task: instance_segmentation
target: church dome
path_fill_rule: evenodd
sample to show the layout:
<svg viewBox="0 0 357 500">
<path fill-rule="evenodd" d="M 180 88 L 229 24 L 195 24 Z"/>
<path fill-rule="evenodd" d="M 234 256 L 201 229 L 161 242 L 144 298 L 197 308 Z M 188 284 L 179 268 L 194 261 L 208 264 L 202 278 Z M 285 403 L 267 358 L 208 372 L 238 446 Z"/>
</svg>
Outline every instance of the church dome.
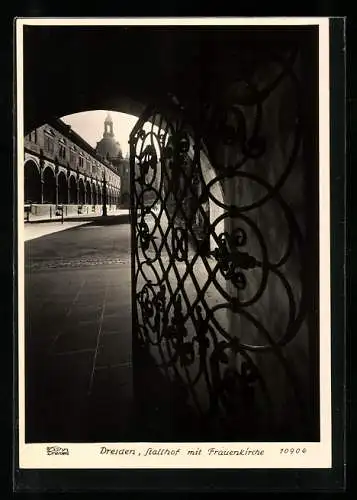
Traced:
<svg viewBox="0 0 357 500">
<path fill-rule="evenodd" d="M 106 118 L 104 122 L 104 130 L 103 137 L 97 144 L 96 150 L 97 154 L 104 158 L 111 159 L 122 158 L 122 151 L 119 142 L 115 138 L 113 130 L 113 121 L 109 113 L 108 113 Z"/>
<path fill-rule="evenodd" d="M 122 153 L 120 145 L 114 138 L 105 138 L 103 137 L 97 144 L 96 150 L 97 154 L 103 157 L 104 158 L 114 158 L 121 157 Z"/>
</svg>

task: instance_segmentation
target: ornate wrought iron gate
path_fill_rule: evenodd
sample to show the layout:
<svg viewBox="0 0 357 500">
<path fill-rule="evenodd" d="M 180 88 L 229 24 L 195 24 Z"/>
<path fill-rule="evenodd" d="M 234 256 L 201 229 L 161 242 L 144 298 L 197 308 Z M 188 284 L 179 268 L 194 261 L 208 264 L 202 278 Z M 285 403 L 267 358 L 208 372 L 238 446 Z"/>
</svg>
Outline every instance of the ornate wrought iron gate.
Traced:
<svg viewBox="0 0 357 500">
<path fill-rule="evenodd" d="M 229 106 L 216 104 L 207 108 L 200 122 L 185 123 L 183 110 L 179 106 L 169 116 L 150 106 L 137 123 L 131 135 L 132 236 L 133 280 L 133 335 L 146 348 L 180 400 L 179 406 L 186 407 L 184 415 L 196 415 L 208 436 L 232 439 L 268 439 L 277 437 L 276 430 L 281 438 L 294 439 L 294 431 L 289 437 L 289 422 L 281 423 L 286 416 L 294 415 L 293 427 L 309 425 L 309 397 L 306 389 L 304 359 L 308 333 L 305 320 L 307 304 L 304 235 L 304 212 L 287 201 L 289 179 L 301 189 L 301 132 L 302 128 L 301 91 L 293 69 L 297 54 L 281 63 L 273 84 L 260 91 L 250 82 L 238 82 L 233 89 L 234 101 Z M 279 137 L 269 133 L 269 126 L 274 127 L 272 116 L 280 116 L 268 99 L 285 82 L 286 87 L 278 98 L 279 106 L 285 106 L 284 95 L 290 99 L 291 109 Z M 275 144 L 280 142 L 286 157 L 273 158 Z M 264 105 L 269 119 L 264 123 Z M 281 409 L 290 405 L 289 412 Z M 299 333 L 302 341 L 295 341 Z"/>
</svg>

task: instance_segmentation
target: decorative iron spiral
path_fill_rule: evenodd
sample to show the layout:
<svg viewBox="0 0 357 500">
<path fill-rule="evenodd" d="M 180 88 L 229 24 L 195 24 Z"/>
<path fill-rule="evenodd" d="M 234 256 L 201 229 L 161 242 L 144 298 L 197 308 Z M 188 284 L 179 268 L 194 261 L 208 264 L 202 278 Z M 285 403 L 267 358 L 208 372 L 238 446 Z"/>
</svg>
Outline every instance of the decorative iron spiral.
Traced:
<svg viewBox="0 0 357 500">
<path fill-rule="evenodd" d="M 258 420 L 257 400 L 265 400 L 266 414 L 274 413 L 263 364 L 257 361 L 257 355 L 273 356 L 291 387 L 302 419 L 304 414 L 298 377 L 284 356 L 284 349 L 300 332 L 306 316 L 306 290 L 303 278 L 303 233 L 293 208 L 285 197 L 284 188 L 296 167 L 301 141 L 301 92 L 294 68 L 298 56 L 294 53 L 291 57 L 274 62 L 280 64 L 280 71 L 273 80 L 260 89 L 251 81 L 238 81 L 234 100 L 204 106 L 204 119 L 199 131 L 186 122 L 181 110 L 177 110 L 176 120 L 165 120 L 165 112 L 150 106 L 138 122 L 131 136 L 131 164 L 133 191 L 133 226 L 137 243 L 133 249 L 134 269 L 134 299 L 136 303 L 135 328 L 152 350 L 157 363 L 172 380 L 180 380 L 186 388 L 187 403 L 195 407 L 198 413 L 212 419 L 223 414 L 237 422 Z M 285 163 L 280 162 L 275 178 L 271 180 L 263 160 L 275 146 L 267 138 L 265 111 L 274 95 L 285 84 L 294 100 L 295 122 L 288 141 L 290 150 Z M 272 288 L 279 288 L 285 324 L 279 324 L 278 333 L 263 321 Z M 246 191 L 255 193 L 250 200 L 228 199 L 230 183 L 246 185 Z M 203 144 L 206 148 L 214 176 L 207 182 L 202 164 Z M 285 241 L 279 239 L 280 250 L 273 246 L 269 232 L 280 231 L 285 227 Z M 269 212 L 276 216 L 269 227 L 263 227 L 258 219 Z M 218 214 L 215 218 L 207 213 L 207 205 Z M 210 252 L 204 253 L 202 241 L 210 245 Z M 298 270 L 298 274 L 291 270 L 291 261 Z"/>
</svg>

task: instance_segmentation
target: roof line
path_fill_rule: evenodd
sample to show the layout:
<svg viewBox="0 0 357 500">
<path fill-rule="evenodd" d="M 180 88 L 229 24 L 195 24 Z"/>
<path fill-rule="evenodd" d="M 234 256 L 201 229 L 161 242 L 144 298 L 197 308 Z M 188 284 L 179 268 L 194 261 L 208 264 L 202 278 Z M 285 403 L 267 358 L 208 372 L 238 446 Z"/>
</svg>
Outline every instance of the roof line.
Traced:
<svg viewBox="0 0 357 500">
<path fill-rule="evenodd" d="M 55 128 L 60 129 L 58 131 L 71 140 L 97 160 L 105 166 L 111 169 L 114 173 L 118 173 L 117 172 L 113 164 L 101 156 L 97 154 L 96 150 L 82 137 L 78 133 L 73 130 L 71 126 L 66 124 L 61 118 L 55 118 L 48 120 L 48 124 Z"/>
</svg>

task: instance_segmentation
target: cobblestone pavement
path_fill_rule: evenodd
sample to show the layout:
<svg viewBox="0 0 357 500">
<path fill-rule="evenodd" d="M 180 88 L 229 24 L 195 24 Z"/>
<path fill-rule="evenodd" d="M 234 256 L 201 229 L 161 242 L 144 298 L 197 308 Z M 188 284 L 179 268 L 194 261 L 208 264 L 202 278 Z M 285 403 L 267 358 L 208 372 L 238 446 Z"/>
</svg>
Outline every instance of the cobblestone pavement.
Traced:
<svg viewBox="0 0 357 500">
<path fill-rule="evenodd" d="M 32 271 L 48 269 L 75 268 L 80 268 L 88 266 L 110 265 L 121 264 L 130 264 L 130 255 L 126 258 L 112 258 L 104 256 L 94 256 L 92 257 L 81 257 L 70 259 L 61 259 L 43 262 L 35 262 L 26 266 Z"/>
</svg>

